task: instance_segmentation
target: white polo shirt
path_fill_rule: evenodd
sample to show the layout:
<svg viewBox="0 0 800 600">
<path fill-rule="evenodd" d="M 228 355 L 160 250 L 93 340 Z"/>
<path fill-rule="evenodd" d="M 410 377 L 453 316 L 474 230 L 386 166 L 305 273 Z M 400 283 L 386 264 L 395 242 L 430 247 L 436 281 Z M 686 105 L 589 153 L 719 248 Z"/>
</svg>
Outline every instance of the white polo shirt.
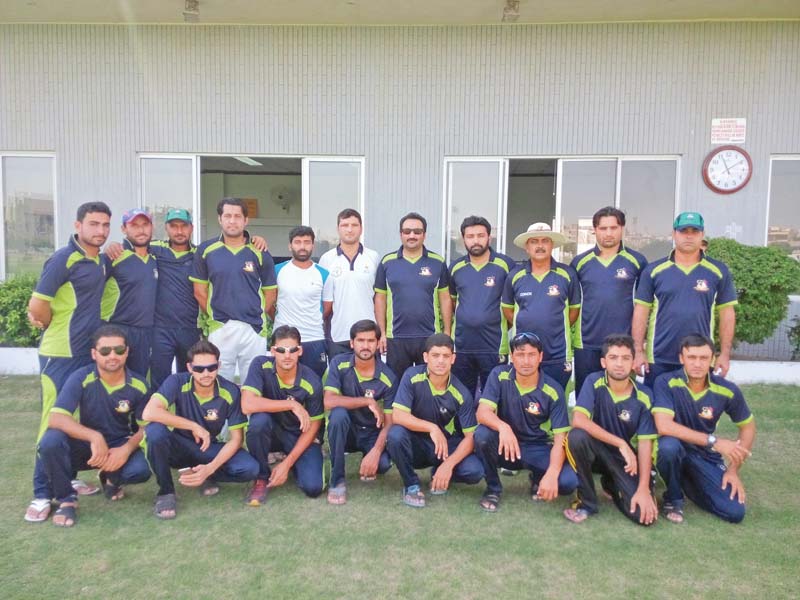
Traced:
<svg viewBox="0 0 800 600">
<path fill-rule="evenodd" d="M 319 264 L 329 272 L 331 285 L 326 286 L 323 296 L 323 301 L 333 301 L 333 313 L 331 327 L 331 335 L 334 342 L 348 342 L 350 338 L 350 328 L 355 322 L 365 319 L 375 320 L 373 298 L 375 277 L 380 258 L 376 252 L 359 244 L 359 249 L 352 262 L 348 259 L 339 246 L 328 251 L 320 257 Z"/>
<path fill-rule="evenodd" d="M 323 326 L 322 309 L 323 290 L 326 285 L 326 280 L 330 280 L 327 270 L 314 263 L 309 267 L 304 269 L 299 267 L 290 260 L 279 264 L 275 267 L 278 290 L 274 328 L 284 325 L 295 326 L 299 331 L 303 342 L 319 341 L 325 339 Z"/>
</svg>

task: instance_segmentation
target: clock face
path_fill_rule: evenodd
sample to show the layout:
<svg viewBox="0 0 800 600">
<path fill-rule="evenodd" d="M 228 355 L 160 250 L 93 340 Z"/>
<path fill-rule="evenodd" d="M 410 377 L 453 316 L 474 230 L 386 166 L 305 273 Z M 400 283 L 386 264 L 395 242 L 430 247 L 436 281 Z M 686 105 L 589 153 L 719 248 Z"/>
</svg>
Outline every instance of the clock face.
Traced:
<svg viewBox="0 0 800 600">
<path fill-rule="evenodd" d="M 746 151 L 736 146 L 723 146 L 714 150 L 707 156 L 703 165 L 703 179 L 708 187 L 717 193 L 724 194 L 731 194 L 741 189 L 748 183 L 752 173 L 752 161 Z"/>
</svg>

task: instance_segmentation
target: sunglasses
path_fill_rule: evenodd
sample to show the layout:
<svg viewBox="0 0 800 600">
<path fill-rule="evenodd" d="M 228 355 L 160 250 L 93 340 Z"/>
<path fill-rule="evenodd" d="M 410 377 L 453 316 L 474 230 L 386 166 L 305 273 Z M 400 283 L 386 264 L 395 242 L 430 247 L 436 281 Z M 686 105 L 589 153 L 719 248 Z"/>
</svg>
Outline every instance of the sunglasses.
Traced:
<svg viewBox="0 0 800 600">
<path fill-rule="evenodd" d="M 274 346 L 273 349 L 276 353 L 282 354 L 286 353 L 293 354 L 299 352 L 301 346 L 297 345 L 290 347 Z"/>
<path fill-rule="evenodd" d="M 95 349 L 99 354 L 104 357 L 110 355 L 113 351 L 116 355 L 121 356 L 125 354 L 127 350 L 127 345 L 119 345 L 117 346 L 105 346 Z"/>
<path fill-rule="evenodd" d="M 401 233 L 405 235 L 409 235 L 413 234 L 417 235 L 421 235 L 424 233 L 424 229 L 420 228 L 403 228 L 402 230 L 401 228 Z"/>
<path fill-rule="evenodd" d="M 511 341 L 511 345 L 515 347 L 524 343 L 528 343 L 537 346 L 541 346 L 542 342 L 538 335 L 534 333 L 528 332 L 522 332 L 517 334 L 513 337 Z"/>
<path fill-rule="evenodd" d="M 219 363 L 213 363 L 206 365 L 192 365 L 191 370 L 196 373 L 202 373 L 206 371 L 213 372 L 217 370 L 219 366 Z"/>
</svg>

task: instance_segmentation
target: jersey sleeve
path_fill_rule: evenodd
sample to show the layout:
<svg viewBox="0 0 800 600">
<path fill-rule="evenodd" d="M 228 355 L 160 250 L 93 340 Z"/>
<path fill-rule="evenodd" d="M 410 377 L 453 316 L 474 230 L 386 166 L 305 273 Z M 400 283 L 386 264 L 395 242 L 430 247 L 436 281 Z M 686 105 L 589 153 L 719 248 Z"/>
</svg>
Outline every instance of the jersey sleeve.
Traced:
<svg viewBox="0 0 800 600">
<path fill-rule="evenodd" d="M 590 419 L 594 418 L 593 417 L 595 397 L 594 379 L 588 378 L 584 383 L 577 398 L 574 410 L 582 413 Z"/>
<path fill-rule="evenodd" d="M 649 266 L 641 274 L 639 278 L 634 297 L 635 303 L 642 304 L 648 306 L 652 306 L 654 299 L 654 295 L 653 280 L 651 275 L 652 270 Z"/>
<path fill-rule="evenodd" d="M 309 394 L 305 407 L 309 415 L 311 421 L 320 420 L 324 418 L 324 408 L 322 386 L 322 382 L 318 380 L 312 383 L 313 392 Z"/>
<path fill-rule="evenodd" d="M 62 253 L 57 253 L 48 258 L 44 265 L 40 278 L 36 285 L 33 295 L 35 297 L 48 302 L 52 301 L 59 288 L 68 281 L 69 271 L 66 266 Z"/>
<path fill-rule="evenodd" d="M 657 439 L 658 436 L 653 417 L 650 411 L 644 404 L 640 412 L 637 426 L 636 435 L 638 439 Z"/>
<path fill-rule="evenodd" d="M 512 270 L 506 278 L 505 281 L 501 298 L 501 305 L 508 307 L 513 307 L 515 302 L 514 293 L 513 280 L 516 270 Z"/>
<path fill-rule="evenodd" d="M 330 276 L 330 272 L 328 268 L 320 265 L 321 270 L 324 271 L 323 278 L 323 283 L 322 298 L 323 302 L 334 302 L 334 291 L 335 277 Z"/>
<path fill-rule="evenodd" d="M 402 410 L 409 413 L 413 411 L 414 405 L 414 400 L 413 385 L 411 382 L 411 369 L 409 369 L 403 376 L 398 387 L 392 404 L 393 410 L 396 409 Z"/>
<path fill-rule="evenodd" d="M 674 401 L 671 390 L 668 383 L 668 378 L 669 374 L 663 374 L 656 379 L 653 389 L 653 407 L 651 412 L 654 414 L 659 413 L 669 414 L 674 416 Z"/>
<path fill-rule="evenodd" d="M 721 264 L 723 276 L 718 285 L 719 286 L 715 300 L 715 304 L 717 308 L 733 305 L 738 303 L 736 290 L 734 284 L 732 276 L 728 268 Z"/>
<path fill-rule="evenodd" d="M 193 258 L 192 266 L 189 278 L 192 282 L 201 283 L 208 283 L 209 280 L 207 262 L 203 255 L 204 251 L 204 247 L 200 247 L 195 252 Z"/>
<path fill-rule="evenodd" d="M 81 370 L 69 376 L 62 388 L 58 393 L 55 404 L 50 412 L 65 414 L 70 416 L 74 416 L 79 407 L 83 389 L 81 377 L 85 372 Z"/>
<path fill-rule="evenodd" d="M 379 262 L 376 272 L 375 280 L 374 285 L 374 291 L 380 293 L 387 294 L 387 286 L 385 266 L 383 262 Z"/>
<path fill-rule="evenodd" d="M 270 253 L 266 251 L 261 253 L 260 272 L 261 285 L 262 289 L 273 289 L 277 287 L 276 271 L 274 261 Z"/>
<path fill-rule="evenodd" d="M 243 392 L 246 389 L 262 397 L 265 383 L 264 378 L 265 369 L 263 367 L 264 362 L 263 358 L 257 358 L 251 362 L 247 375 L 241 388 Z"/>
<path fill-rule="evenodd" d="M 449 282 L 450 280 L 449 271 L 444 261 L 441 262 L 437 290 L 443 291 L 444 290 L 449 290 Z"/>
<path fill-rule="evenodd" d="M 327 377 L 324 384 L 324 390 L 332 392 L 336 394 L 342 395 L 341 384 L 341 372 L 338 361 L 332 361 L 326 372 Z"/>
<path fill-rule="evenodd" d="M 242 412 L 241 407 L 241 394 L 237 386 L 233 385 L 227 390 L 231 393 L 232 401 L 230 411 L 227 418 L 229 429 L 243 429 L 247 424 L 247 419 Z"/>
<path fill-rule="evenodd" d="M 140 391 L 138 393 L 138 397 L 134 407 L 132 417 L 139 426 L 143 426 L 146 422 L 143 417 L 143 413 L 146 405 L 151 395 L 151 390 L 148 386 L 144 392 Z"/>
<path fill-rule="evenodd" d="M 486 404 L 496 412 L 500 402 L 500 390 L 499 373 L 501 368 L 499 367 L 492 370 L 483 389 L 479 400 L 479 404 Z"/>
<path fill-rule="evenodd" d="M 570 430 L 569 418 L 566 401 L 563 392 L 559 386 L 556 390 L 558 396 L 556 400 L 552 403 L 550 416 L 551 430 L 554 434 L 566 432 Z"/>
<path fill-rule="evenodd" d="M 580 306 L 582 301 L 582 292 L 577 272 L 571 268 L 569 270 L 570 280 L 568 288 L 569 293 L 568 302 L 570 308 L 576 308 Z"/>
<path fill-rule="evenodd" d="M 388 376 L 389 382 L 386 386 L 386 391 L 382 399 L 383 401 L 383 409 L 384 413 L 392 413 L 394 401 L 397 389 L 397 382 L 393 375 L 389 378 Z"/>
<path fill-rule="evenodd" d="M 741 391 L 737 386 L 733 386 L 734 396 L 728 402 L 725 411 L 736 425 L 740 427 L 752 421 L 753 420 L 753 416 L 745 400 Z"/>
<path fill-rule="evenodd" d="M 473 403 L 473 397 L 465 394 L 464 400 L 459 406 L 457 414 L 460 427 L 462 432 L 465 433 L 473 432 L 477 427 L 476 414 Z"/>
<path fill-rule="evenodd" d="M 457 262 L 453 262 L 450 267 L 449 284 L 448 283 L 449 290 L 449 294 L 453 297 L 457 297 L 457 292 L 455 280 L 453 274 L 453 268 L 456 266 Z"/>
<path fill-rule="evenodd" d="M 167 408 L 175 404 L 179 391 L 178 378 L 177 376 L 169 375 L 164 381 L 159 388 L 153 395 L 154 398 L 158 398 Z"/>
</svg>

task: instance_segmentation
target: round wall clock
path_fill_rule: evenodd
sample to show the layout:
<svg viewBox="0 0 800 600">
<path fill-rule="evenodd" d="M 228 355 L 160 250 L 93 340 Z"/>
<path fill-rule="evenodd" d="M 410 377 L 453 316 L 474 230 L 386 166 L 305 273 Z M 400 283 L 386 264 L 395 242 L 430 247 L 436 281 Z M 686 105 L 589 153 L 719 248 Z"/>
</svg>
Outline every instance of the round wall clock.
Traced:
<svg viewBox="0 0 800 600">
<path fill-rule="evenodd" d="M 752 161 L 748 153 L 738 146 L 726 145 L 712 150 L 707 156 L 703 164 L 702 173 L 705 184 L 713 191 L 720 194 L 731 194 L 737 192 L 747 185 L 752 175 Z"/>
</svg>

